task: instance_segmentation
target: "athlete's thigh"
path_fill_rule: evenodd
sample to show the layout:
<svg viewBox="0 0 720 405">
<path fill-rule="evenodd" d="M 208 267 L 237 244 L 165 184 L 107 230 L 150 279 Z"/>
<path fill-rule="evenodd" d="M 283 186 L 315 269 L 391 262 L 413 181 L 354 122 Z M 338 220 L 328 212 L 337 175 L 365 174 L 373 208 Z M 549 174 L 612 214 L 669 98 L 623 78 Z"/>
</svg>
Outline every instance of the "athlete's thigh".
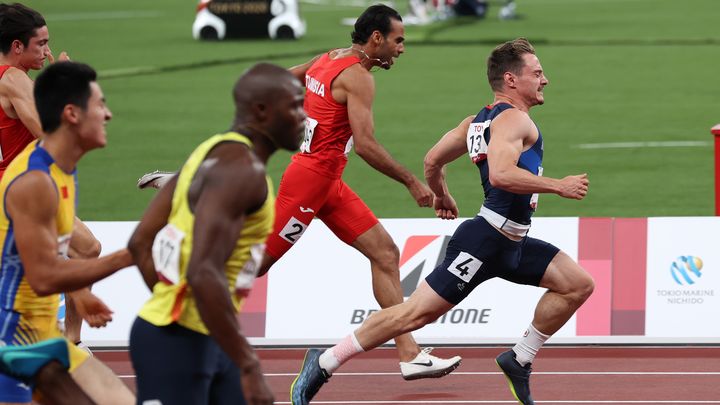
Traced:
<svg viewBox="0 0 720 405">
<path fill-rule="evenodd" d="M 88 396 L 95 402 L 101 404 L 132 405 L 135 401 L 135 397 L 129 389 L 109 368 L 94 357 L 90 357 L 85 361 L 71 373 L 72 377 Z"/>
<path fill-rule="evenodd" d="M 485 281 L 496 276 L 497 267 L 495 259 L 502 250 L 502 236 L 481 217 L 476 217 L 465 221 L 456 229 L 447 246 L 444 259 L 426 278 L 428 285 L 445 300 L 456 305 L 469 295 L 472 290 Z"/>
<path fill-rule="evenodd" d="M 217 372 L 212 380 L 210 388 L 209 404 L 216 405 L 245 405 L 246 403 L 241 383 L 240 370 L 222 350 L 219 350 Z"/>
<path fill-rule="evenodd" d="M 266 242 L 266 252 L 276 260 L 282 257 L 300 238 L 325 203 L 327 194 L 335 180 L 329 179 L 297 164 L 291 163 L 284 173 L 279 186 L 275 204 L 275 217 L 273 229 Z"/>
<path fill-rule="evenodd" d="M 342 180 L 338 180 L 335 187 L 331 191 L 328 196 L 326 203 L 318 214 L 318 218 L 322 220 L 335 235 L 344 242 L 351 245 L 358 237 L 366 232 L 379 223 L 378 219 L 360 197 Z"/>
<path fill-rule="evenodd" d="M 137 317 L 131 330 L 130 341 L 130 355 L 136 374 L 137 397 L 139 403 L 148 400 L 159 400 L 164 404 L 186 403 L 199 404 L 207 403 L 211 378 L 215 371 L 213 353 L 208 337 L 175 324 L 159 327 Z"/>
<path fill-rule="evenodd" d="M 559 249 L 550 243 L 530 237 L 526 237 L 521 243 L 519 251 L 519 260 L 516 266 L 508 266 L 499 277 L 518 284 L 537 286 L 541 286 L 541 281 L 545 276 L 551 262 L 555 258 L 559 251 Z"/>
<path fill-rule="evenodd" d="M 594 284 L 593 283 L 592 277 L 576 262 L 565 253 L 560 250 L 553 258 L 547 266 L 547 269 L 539 285 L 552 291 L 562 294 L 566 294 L 576 290 L 580 287 Z"/>
</svg>

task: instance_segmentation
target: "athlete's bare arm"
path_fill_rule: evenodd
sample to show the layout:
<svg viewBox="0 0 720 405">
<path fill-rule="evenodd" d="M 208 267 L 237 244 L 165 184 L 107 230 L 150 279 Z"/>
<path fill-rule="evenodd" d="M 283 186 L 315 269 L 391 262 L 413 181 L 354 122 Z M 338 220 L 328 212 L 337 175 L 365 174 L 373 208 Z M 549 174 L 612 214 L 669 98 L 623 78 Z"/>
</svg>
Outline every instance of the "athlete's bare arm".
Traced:
<svg viewBox="0 0 720 405">
<path fill-rule="evenodd" d="M 537 176 L 516 166 L 523 151 L 532 146 L 538 137 L 537 129 L 527 114 L 517 109 L 508 109 L 496 117 L 492 122 L 490 128 L 492 135 L 488 148 L 489 181 L 495 187 L 517 194 L 544 193 L 554 193 L 566 198 L 581 200 L 587 194 L 589 181 L 586 174 L 569 176 L 559 179 Z"/>
<path fill-rule="evenodd" d="M 79 259 L 65 260 L 58 255 L 58 236 L 56 228 L 56 220 L 58 196 L 54 185 L 47 174 L 39 171 L 31 171 L 16 180 L 6 191 L 6 209 L 14 225 L 16 243 L 28 282 L 35 292 L 41 296 L 62 292 L 81 290 L 74 294 L 81 306 L 79 313 L 91 326 L 102 326 L 112 319 L 111 312 L 99 299 L 83 288 L 131 264 L 131 256 L 127 250 L 122 250 L 102 258 L 85 260 Z"/>
<path fill-rule="evenodd" d="M 319 54 L 314 57 L 308 61 L 302 64 L 294 66 L 288 69 L 300 82 L 304 87 L 305 83 L 305 75 L 307 71 L 323 54 Z"/>
<path fill-rule="evenodd" d="M 37 138 L 41 137 L 43 133 L 37 111 L 36 111 L 33 92 L 33 82 L 27 74 L 21 70 L 16 68 L 9 68 L 0 80 L 0 94 L 3 94 L 2 107 L 8 116 L 20 119 L 24 126 Z"/>
<path fill-rule="evenodd" d="M 90 230 L 79 218 L 75 217 L 74 226 L 69 249 L 68 256 L 75 258 L 91 258 L 98 257 L 101 253 L 102 248 L 101 244 L 94 236 Z"/>
<path fill-rule="evenodd" d="M 158 282 L 158 278 L 152 256 L 152 246 L 158 232 L 167 224 L 172 205 L 172 197 L 174 193 L 177 182 L 177 174 L 174 174 L 167 184 L 161 188 L 153 199 L 134 232 L 129 240 L 128 247 L 137 266 L 148 288 L 152 291 L 154 285 Z"/>
<path fill-rule="evenodd" d="M 397 162 L 377 141 L 374 135 L 374 123 L 372 109 L 375 91 L 373 76 L 358 64 L 350 67 L 338 75 L 333 84 L 333 98 L 338 93 L 339 97 L 335 99 L 341 103 L 345 101 L 347 105 L 350 125 L 353 133 L 355 152 L 373 168 L 405 185 L 419 206 L 424 207 L 430 206 L 433 196 L 429 188 L 407 169 Z"/>
<path fill-rule="evenodd" d="M 459 125 L 446 133 L 428 152 L 424 160 L 424 168 L 425 178 L 428 185 L 435 195 L 434 202 L 434 207 L 436 212 L 436 216 L 443 219 L 453 219 L 457 218 L 459 211 L 455 202 L 448 190 L 445 178 L 445 172 L 444 167 L 461 156 L 467 151 L 466 140 L 466 135 L 470 124 L 474 117 L 470 116 L 461 121 Z"/>
<path fill-rule="evenodd" d="M 58 237 L 55 220 L 57 212 L 58 196 L 54 184 L 48 175 L 40 171 L 32 171 L 15 180 L 6 192 L 6 209 L 13 222 L 18 250 L 23 263 L 27 279 L 34 291 L 39 295 L 45 295 L 81 289 L 132 264 L 132 259 L 128 251 L 124 249 L 98 259 L 73 259 L 65 260 L 58 255 Z"/>
<path fill-rule="evenodd" d="M 193 247 L 187 269 L 187 279 L 192 291 L 202 320 L 217 343 L 241 370 L 242 384 L 246 399 L 251 404 L 273 404 L 273 395 L 262 374 L 259 361 L 251 346 L 240 330 L 229 291 L 225 271 L 225 265 L 234 249 L 248 213 L 257 209 L 264 203 L 268 192 L 264 167 L 249 151 L 246 146 L 235 143 L 225 143 L 214 148 L 196 174 L 190 189 L 188 198 L 195 215 L 193 235 Z"/>
</svg>

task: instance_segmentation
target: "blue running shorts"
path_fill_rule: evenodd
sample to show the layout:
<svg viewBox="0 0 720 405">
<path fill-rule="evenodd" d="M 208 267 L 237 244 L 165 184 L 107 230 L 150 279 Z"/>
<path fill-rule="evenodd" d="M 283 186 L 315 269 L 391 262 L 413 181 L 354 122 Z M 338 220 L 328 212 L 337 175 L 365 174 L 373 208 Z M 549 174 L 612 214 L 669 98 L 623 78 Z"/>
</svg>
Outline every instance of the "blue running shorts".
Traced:
<svg viewBox="0 0 720 405">
<path fill-rule="evenodd" d="M 457 229 L 449 242 L 444 260 L 426 279 L 431 288 L 449 302 L 457 305 L 475 288 L 485 281 L 498 276 L 513 283 L 538 286 L 549 264 L 560 250 L 551 244 L 535 238 L 525 237 L 519 241 L 513 241 L 501 233 L 482 217 L 478 216 L 462 223 Z"/>
</svg>

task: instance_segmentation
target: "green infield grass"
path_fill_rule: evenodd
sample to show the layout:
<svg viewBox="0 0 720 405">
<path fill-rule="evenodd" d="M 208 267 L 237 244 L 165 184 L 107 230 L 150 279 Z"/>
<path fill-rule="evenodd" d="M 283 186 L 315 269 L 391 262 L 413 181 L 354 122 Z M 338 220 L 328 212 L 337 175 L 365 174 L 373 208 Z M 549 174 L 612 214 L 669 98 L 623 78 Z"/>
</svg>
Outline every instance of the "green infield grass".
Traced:
<svg viewBox="0 0 720 405">
<path fill-rule="evenodd" d="M 713 139 L 709 129 L 720 121 L 720 30 L 717 25 L 720 3 L 714 0 L 518 0 L 518 20 L 498 20 L 496 3 L 485 20 L 459 19 L 406 28 L 406 51 L 390 71 L 375 72 L 376 96 L 374 107 L 376 136 L 397 160 L 422 177 L 422 159 L 429 148 L 449 129 L 493 100 L 485 75 L 485 59 L 495 44 L 524 35 L 533 42 L 550 82 L 545 91 L 545 105 L 532 108 L 531 114 L 545 137 L 545 176 L 557 177 L 588 172 L 591 190 L 584 201 L 569 201 L 553 195 L 540 196 L 537 216 L 613 216 L 624 217 L 713 215 Z M 230 89 L 241 72 L 256 61 L 268 61 L 285 66 L 298 64 L 331 47 L 349 47 L 351 27 L 341 25 L 340 19 L 357 16 L 365 7 L 348 5 L 349 1 L 301 3 L 301 12 L 308 25 L 307 36 L 295 41 L 250 40 L 215 42 L 197 42 L 190 37 L 196 2 L 191 0 L 116 1 L 78 0 L 26 2 L 46 16 L 55 53 L 66 49 L 73 59 L 91 64 L 100 74 L 100 82 L 114 116 L 109 126 L 109 146 L 85 156 L 79 167 L 80 195 L 79 216 L 86 220 L 138 220 L 154 192 L 136 190 L 135 181 L 147 171 L 177 169 L 194 146 L 210 135 L 229 129 L 233 113 Z M 371 168 L 353 153 L 343 178 L 380 217 L 432 217 L 432 210 L 417 208 L 406 189 Z M 473 216 L 480 208 L 483 193 L 477 169 L 464 157 L 447 167 L 449 189 L 459 204 L 461 216 Z M 284 152 L 274 155 L 268 169 L 277 184 L 290 155 Z M 402 1 L 394 5 L 404 14 L 407 5 Z"/>
</svg>

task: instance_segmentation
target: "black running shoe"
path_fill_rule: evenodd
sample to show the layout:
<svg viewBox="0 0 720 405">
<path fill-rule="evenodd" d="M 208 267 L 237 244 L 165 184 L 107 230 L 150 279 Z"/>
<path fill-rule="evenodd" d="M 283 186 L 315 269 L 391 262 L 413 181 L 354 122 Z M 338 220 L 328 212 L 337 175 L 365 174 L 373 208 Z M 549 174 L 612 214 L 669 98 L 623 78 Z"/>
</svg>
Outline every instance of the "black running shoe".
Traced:
<svg viewBox="0 0 720 405">
<path fill-rule="evenodd" d="M 291 401 L 292 405 L 307 405 L 310 401 L 317 393 L 323 384 L 329 380 L 330 376 L 325 370 L 320 367 L 319 362 L 319 358 L 323 351 L 319 349 L 309 349 L 306 353 L 302 367 L 299 374 L 294 381 L 291 387 Z"/>
<path fill-rule="evenodd" d="M 521 404 L 528 405 L 535 405 L 530 393 L 529 378 L 532 370 L 530 364 L 522 366 L 516 361 L 514 350 L 509 350 L 496 357 L 496 362 L 504 374 L 508 382 L 510 389 L 515 397 Z"/>
</svg>

